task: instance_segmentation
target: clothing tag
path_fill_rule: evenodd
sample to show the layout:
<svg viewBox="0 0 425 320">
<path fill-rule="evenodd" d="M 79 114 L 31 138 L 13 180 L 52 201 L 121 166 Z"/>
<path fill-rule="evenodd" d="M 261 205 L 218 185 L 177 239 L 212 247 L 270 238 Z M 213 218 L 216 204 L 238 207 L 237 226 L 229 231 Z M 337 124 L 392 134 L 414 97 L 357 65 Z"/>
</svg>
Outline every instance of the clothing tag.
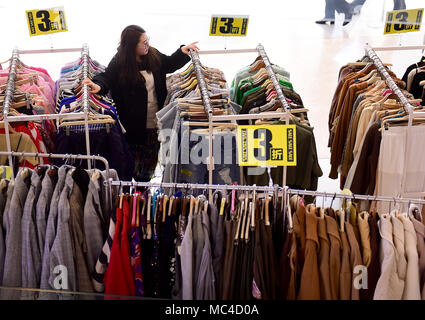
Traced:
<svg viewBox="0 0 425 320">
<path fill-rule="evenodd" d="M 224 198 L 222 198 L 221 203 L 220 212 L 219 214 L 220 216 L 224 214 L 224 206 L 225 208 L 226 199 Z"/>
</svg>

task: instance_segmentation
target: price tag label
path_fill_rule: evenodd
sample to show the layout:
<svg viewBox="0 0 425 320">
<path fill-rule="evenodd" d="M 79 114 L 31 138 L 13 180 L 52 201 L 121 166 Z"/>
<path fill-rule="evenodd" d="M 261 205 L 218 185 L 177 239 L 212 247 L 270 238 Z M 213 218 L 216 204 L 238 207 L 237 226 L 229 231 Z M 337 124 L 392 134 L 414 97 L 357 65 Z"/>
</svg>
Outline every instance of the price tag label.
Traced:
<svg viewBox="0 0 425 320">
<path fill-rule="evenodd" d="M 30 34 L 30 36 L 34 36 L 68 31 L 68 30 L 65 18 L 64 7 L 55 7 L 55 8 L 36 10 L 30 10 L 26 11 L 26 15 Z"/>
<path fill-rule="evenodd" d="M 246 126 L 238 126 L 238 157 L 240 166 L 297 166 L 296 151 L 296 125 L 248 125 Z"/>
<path fill-rule="evenodd" d="M 403 10 L 399 10 L 387 12 L 384 34 L 390 34 L 411 32 L 420 31 L 424 9 L 422 7 L 421 9 Z"/>
<path fill-rule="evenodd" d="M 209 36 L 246 36 L 248 26 L 249 16 L 235 16 L 213 15 L 211 19 L 210 31 Z"/>
</svg>

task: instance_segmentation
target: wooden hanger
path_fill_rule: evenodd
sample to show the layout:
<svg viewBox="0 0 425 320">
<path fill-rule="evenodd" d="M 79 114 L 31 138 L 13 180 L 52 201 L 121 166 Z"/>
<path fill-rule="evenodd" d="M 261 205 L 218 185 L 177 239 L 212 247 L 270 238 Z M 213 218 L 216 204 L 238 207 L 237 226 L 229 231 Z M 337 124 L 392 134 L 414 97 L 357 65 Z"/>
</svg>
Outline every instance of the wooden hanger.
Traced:
<svg viewBox="0 0 425 320">
<path fill-rule="evenodd" d="M 183 75 L 187 74 L 191 69 L 194 69 L 194 65 L 192 62 L 187 68 L 187 69 L 179 73 L 182 75 Z"/>
<path fill-rule="evenodd" d="M 369 79 L 373 76 L 377 74 L 377 69 L 372 69 L 367 75 L 363 77 L 358 79 L 360 81 L 365 81 Z"/>
<path fill-rule="evenodd" d="M 0 65 L 2 65 L 12 60 L 11 56 L 10 58 L 9 58 L 6 60 L 2 62 L 0 62 Z"/>
<path fill-rule="evenodd" d="M 250 73 L 254 73 L 252 72 L 259 70 L 264 67 L 265 67 L 264 61 L 261 59 L 262 60 L 258 60 L 253 63 L 255 64 L 253 64 L 248 72 Z"/>
<path fill-rule="evenodd" d="M 366 66 L 374 63 L 372 62 L 366 62 L 360 61 L 362 62 L 351 62 L 347 63 L 347 66 Z M 383 63 L 384 66 L 393 66 L 393 64 L 389 63 Z"/>
<path fill-rule="evenodd" d="M 162 204 L 163 202 L 162 213 L 163 213 L 162 218 L 162 222 L 165 222 L 166 217 L 167 213 L 166 210 L 167 212 L 167 205 L 169 198 L 166 194 L 163 198 Z M 171 209 L 171 206 L 170 207 Z"/>
<path fill-rule="evenodd" d="M 343 232 L 344 232 L 345 215 L 345 210 L 343 209 L 339 210 L 336 211 L 336 216 L 339 217 L 340 231 Z"/>
<path fill-rule="evenodd" d="M 269 196 L 268 195 L 265 201 L 265 221 L 266 225 L 269 225 L 270 224 L 269 213 L 269 204 L 271 200 L 271 197 Z"/>
<path fill-rule="evenodd" d="M 247 212 L 248 211 L 247 209 L 249 205 L 249 199 L 247 198 L 244 200 L 243 201 L 241 207 L 241 218 L 240 216 L 241 224 L 241 230 L 239 234 L 239 238 L 241 241 L 244 237 L 245 233 L 246 220 Z"/>
</svg>

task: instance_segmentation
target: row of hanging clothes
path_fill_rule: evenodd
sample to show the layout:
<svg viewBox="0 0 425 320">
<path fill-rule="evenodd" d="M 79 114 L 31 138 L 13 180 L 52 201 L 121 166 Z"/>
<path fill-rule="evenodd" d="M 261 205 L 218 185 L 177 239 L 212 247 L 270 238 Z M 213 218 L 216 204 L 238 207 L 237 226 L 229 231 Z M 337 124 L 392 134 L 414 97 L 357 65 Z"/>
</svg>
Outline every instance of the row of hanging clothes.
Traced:
<svg viewBox="0 0 425 320">
<path fill-rule="evenodd" d="M 271 67 L 276 76 L 283 94 L 291 110 L 291 114 L 289 124 L 296 124 L 297 159 L 298 165 L 295 167 L 287 167 L 287 185 L 292 188 L 301 189 L 317 190 L 318 178 L 323 175 L 322 171 L 319 164 L 315 139 L 312 127 L 308 119 L 307 114 L 308 109 L 304 108 L 303 102 L 300 96 L 294 89 L 293 85 L 290 81 L 290 73 L 283 68 L 273 64 Z M 265 67 L 264 61 L 259 55 L 252 64 L 238 71 L 233 80 L 230 90 L 231 99 L 241 105 L 241 113 L 260 114 L 263 112 L 283 112 L 283 108 L 281 102 L 278 98 L 276 90 Z M 268 185 L 269 177 L 264 168 L 244 167 L 244 173 L 245 179 L 248 185 Z M 286 124 L 285 119 L 269 120 L 262 120 L 255 120 L 255 124 L 260 125 Z M 274 181 L 281 181 L 283 174 L 283 167 L 279 167 L 271 169 L 271 176 Z M 248 124 L 248 121 L 240 121 L 239 124 Z"/>
<path fill-rule="evenodd" d="M 407 126 L 408 112 L 400 102 L 372 63 L 362 62 L 354 62 L 342 67 L 340 71 L 338 85 L 333 98 L 329 119 L 329 146 L 331 150 L 331 171 L 328 177 L 336 179 L 340 173 L 340 189 L 348 189 L 356 194 L 378 195 L 385 196 L 398 196 L 406 192 L 420 192 L 425 190 L 422 182 L 424 177 L 425 167 L 418 162 L 415 149 L 424 146 L 421 137 L 425 132 L 425 125 L 418 119 L 413 122 L 413 126 Z M 422 112 L 421 100 L 416 98 L 406 91 L 402 91 L 416 112 Z M 390 75 L 398 86 L 403 89 L 405 85 L 393 72 L 387 70 Z M 406 188 L 402 191 L 403 174 L 406 178 Z M 409 141 L 405 142 L 409 129 Z M 407 174 L 402 173 L 405 167 Z"/>
<path fill-rule="evenodd" d="M 81 161 L 77 160 L 74 167 L 69 164 L 58 167 L 51 165 L 39 165 L 33 169 L 21 167 L 14 180 L 0 179 L 0 282 L 2 286 L 35 289 L 43 289 L 39 291 L 4 289 L 0 290 L 1 299 L 27 300 L 74 299 L 74 295 L 53 293 L 48 290 L 64 290 L 94 293 L 96 265 L 101 257 L 102 248 L 107 238 L 113 210 L 112 196 L 119 193 L 116 188 L 112 188 L 112 194 L 104 182 L 109 179 L 118 180 L 117 172 L 111 168 L 108 173 L 95 168 L 91 170 L 83 169 Z M 64 277 L 58 282 L 56 278 L 63 272 Z"/>
<path fill-rule="evenodd" d="M 15 86 L 8 116 L 11 117 L 22 115 L 38 115 L 54 113 L 54 82 L 47 71 L 42 68 L 29 66 L 18 60 L 16 66 L 16 75 Z M 54 122 L 50 120 L 43 120 L 41 121 L 32 121 L 10 122 L 8 124 L 10 135 L 11 150 L 21 152 L 54 152 L 55 148 L 56 134 L 56 130 Z M 2 150 L 7 150 L 6 145 L 5 124 L 3 120 L 3 109 L 10 67 L 0 70 L 0 146 Z M 16 171 L 18 166 L 28 166 L 33 168 L 37 163 L 31 160 L 25 161 L 22 157 L 14 166 Z M 7 164 L 7 157 L 0 157 L 0 164 Z M 41 162 L 48 164 L 49 159 L 41 159 Z"/>
<path fill-rule="evenodd" d="M 126 296 L 189 300 L 274 299 L 279 297 L 278 284 L 277 242 L 282 241 L 282 218 L 276 205 L 277 197 L 273 194 L 215 191 L 213 195 L 213 202 L 209 203 L 204 194 L 194 197 L 185 190 L 180 190 L 168 196 L 157 190 L 153 194 L 147 190 L 140 193 L 122 194 L 116 198 L 116 223 L 109 236 L 108 248 L 103 249 L 108 261 L 104 281 L 105 293 Z M 104 299 L 115 299 L 113 296 Z"/>
<path fill-rule="evenodd" d="M 112 168 L 116 169 L 120 177 L 124 179 L 130 180 L 132 176 L 135 164 L 124 136 L 125 130 L 121 124 L 115 104 L 111 98 L 107 96 L 88 93 L 88 121 L 90 148 L 91 154 L 97 154 L 106 158 Z M 81 83 L 84 77 L 84 59 L 80 58 L 63 66 L 60 73 L 60 78 L 56 81 L 55 88 L 56 113 L 62 114 L 74 112 L 84 112 L 84 102 L 83 87 Z M 61 119 L 58 124 L 56 152 L 62 154 L 86 154 L 86 141 L 84 115 L 80 119 Z M 92 79 L 96 75 L 104 71 L 105 67 L 89 57 L 87 57 L 88 66 L 88 78 Z M 56 164 L 60 165 L 64 162 L 57 161 Z"/>
<path fill-rule="evenodd" d="M 418 62 L 411 65 L 407 68 L 402 78 L 402 79 L 406 84 L 406 90 L 412 94 L 416 99 L 420 99 L 425 100 L 425 90 L 424 86 L 425 76 L 425 55 L 422 55 L 421 59 Z"/>
<path fill-rule="evenodd" d="M 417 205 L 410 204 L 408 211 L 401 211 L 396 208 L 399 204 L 385 203 L 385 209 L 379 212 L 374 207 L 369 211 L 360 211 L 354 199 L 344 200 L 338 210 L 305 203 L 301 197 L 295 195 L 289 200 L 288 210 L 289 214 L 293 213 L 293 228 L 288 228 L 285 242 L 280 260 L 280 278 L 283 292 L 289 300 L 416 300 L 425 299 L 425 253 L 424 248 L 425 230 L 421 210 Z"/>
<path fill-rule="evenodd" d="M 167 85 L 168 95 L 164 106 L 156 115 L 159 131 L 160 151 L 159 155 L 160 163 L 164 167 L 163 182 L 208 183 L 208 177 L 207 160 L 209 156 L 209 147 L 208 115 L 205 111 L 204 104 L 197 78 L 195 66 L 192 62 L 183 72 L 167 76 Z M 240 170 L 237 164 L 237 155 L 226 151 L 236 149 L 236 125 L 224 121 L 219 123 L 214 123 L 213 155 L 215 168 L 213 178 L 213 184 L 231 184 L 235 182 L 240 183 Z M 241 107 L 229 100 L 229 92 L 223 72 L 217 69 L 200 65 L 201 71 L 205 79 L 206 87 L 211 103 L 214 115 L 230 115 L 239 113 Z"/>
</svg>

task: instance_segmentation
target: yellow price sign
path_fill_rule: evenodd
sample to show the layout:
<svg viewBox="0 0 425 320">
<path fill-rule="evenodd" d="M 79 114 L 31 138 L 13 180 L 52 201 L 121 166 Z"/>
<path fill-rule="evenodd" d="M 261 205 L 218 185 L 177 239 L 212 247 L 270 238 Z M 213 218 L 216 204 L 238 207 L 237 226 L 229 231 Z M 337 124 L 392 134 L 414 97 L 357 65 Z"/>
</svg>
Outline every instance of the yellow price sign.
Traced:
<svg viewBox="0 0 425 320">
<path fill-rule="evenodd" d="M 240 166 L 297 166 L 296 151 L 296 125 L 247 125 L 245 126 L 238 126 L 238 158 Z"/>
<path fill-rule="evenodd" d="M 421 9 L 403 10 L 399 10 L 387 12 L 384 34 L 402 33 L 420 31 L 424 9 L 422 7 Z"/>
<path fill-rule="evenodd" d="M 209 36 L 246 36 L 249 19 L 249 16 L 235 16 L 227 15 L 229 16 L 217 15 L 213 15 L 211 19 L 210 31 Z"/>
<path fill-rule="evenodd" d="M 30 34 L 30 36 L 34 36 L 68 31 L 68 30 L 65 18 L 64 7 L 55 7 L 55 8 L 36 10 L 30 10 L 26 11 L 26 15 Z"/>
</svg>

